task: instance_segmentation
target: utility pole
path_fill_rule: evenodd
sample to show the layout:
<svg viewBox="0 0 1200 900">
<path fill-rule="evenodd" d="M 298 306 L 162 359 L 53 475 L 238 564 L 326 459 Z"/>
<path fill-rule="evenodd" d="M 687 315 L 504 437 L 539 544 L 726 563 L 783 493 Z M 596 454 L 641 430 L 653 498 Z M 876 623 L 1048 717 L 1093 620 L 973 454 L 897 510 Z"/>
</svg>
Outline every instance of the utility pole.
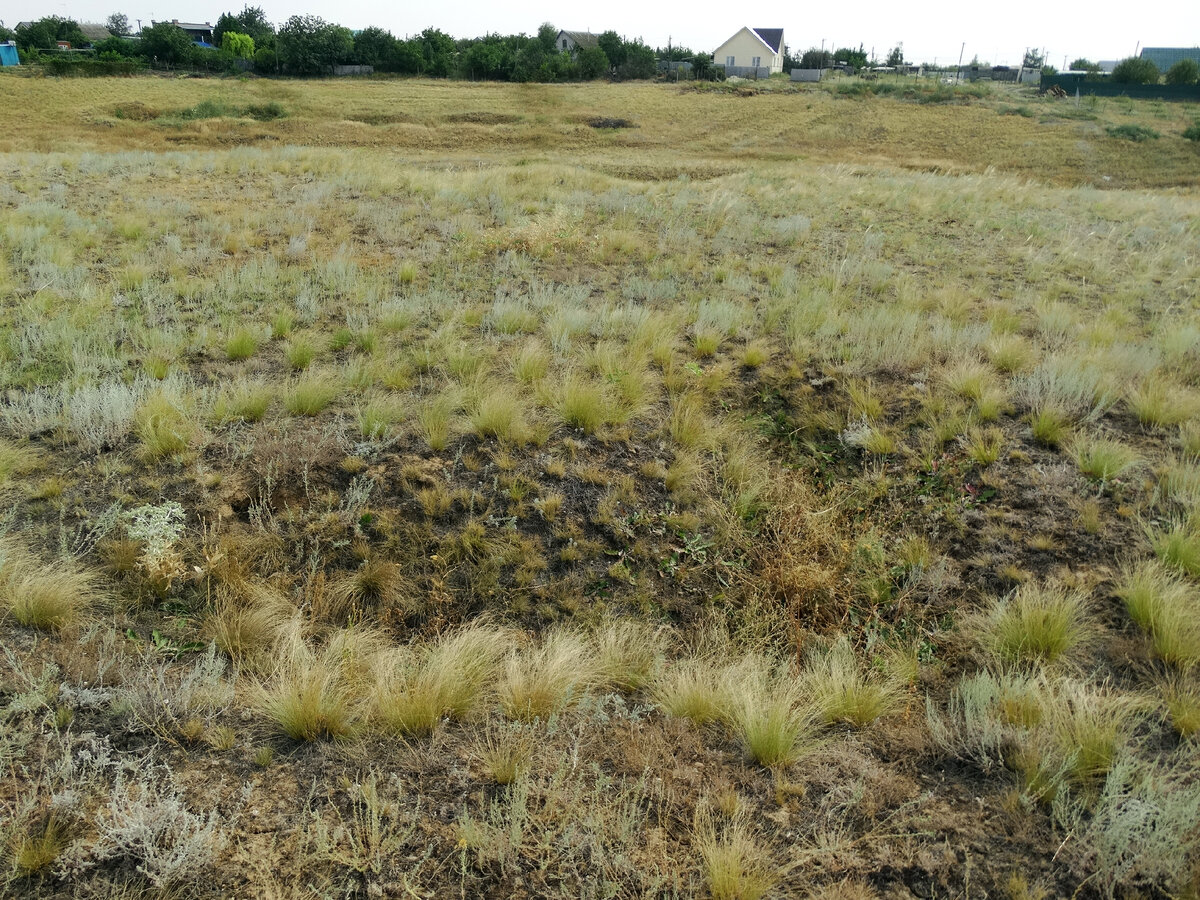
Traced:
<svg viewBox="0 0 1200 900">
<path fill-rule="evenodd" d="M 960 48 L 960 55 L 958 63 L 958 68 L 956 72 L 956 78 L 955 83 L 958 84 L 961 77 L 962 59 L 965 48 L 965 40 Z"/>
</svg>

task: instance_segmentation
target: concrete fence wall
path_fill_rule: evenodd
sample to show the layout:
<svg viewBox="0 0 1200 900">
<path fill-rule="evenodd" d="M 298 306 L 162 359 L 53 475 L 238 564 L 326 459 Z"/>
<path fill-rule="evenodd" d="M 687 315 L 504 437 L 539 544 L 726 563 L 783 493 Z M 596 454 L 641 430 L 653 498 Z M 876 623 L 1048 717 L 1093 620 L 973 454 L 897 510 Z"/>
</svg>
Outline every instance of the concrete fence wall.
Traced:
<svg viewBox="0 0 1200 900">
<path fill-rule="evenodd" d="M 726 77 L 739 77 L 749 79 L 768 79 L 770 76 L 770 67 L 734 66 L 724 66 Z"/>
<path fill-rule="evenodd" d="M 819 82 L 823 75 L 824 70 L 819 68 L 809 69 L 794 68 L 790 70 L 790 80 L 793 82 Z"/>
</svg>

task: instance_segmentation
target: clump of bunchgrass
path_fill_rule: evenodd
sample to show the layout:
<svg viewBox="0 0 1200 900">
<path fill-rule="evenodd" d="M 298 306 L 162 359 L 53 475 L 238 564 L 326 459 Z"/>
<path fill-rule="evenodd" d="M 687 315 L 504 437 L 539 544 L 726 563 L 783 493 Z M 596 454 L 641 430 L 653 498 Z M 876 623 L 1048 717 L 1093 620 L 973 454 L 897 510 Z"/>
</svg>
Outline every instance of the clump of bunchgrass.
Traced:
<svg viewBox="0 0 1200 900">
<path fill-rule="evenodd" d="M 443 718 L 461 719 L 467 716 L 475 706 L 488 683 L 494 678 L 498 665 L 510 643 L 508 633 L 494 626 L 478 624 L 438 639 L 433 645 L 422 648 L 407 648 L 394 657 L 376 685 L 374 717 L 386 731 L 402 735 L 420 736 L 430 734 Z"/>
<path fill-rule="evenodd" d="M 1090 600 L 1086 591 L 1053 583 L 1043 585 L 1031 582 L 1023 585 L 1009 596 L 995 600 L 977 625 L 978 641 L 993 656 L 1004 663 L 1054 663 L 1068 658 L 1078 649 L 1086 644 L 1092 633 L 1089 610 Z"/>
<path fill-rule="evenodd" d="M 287 341 L 283 348 L 284 359 L 293 371 L 301 371 L 307 369 L 320 351 L 321 346 L 318 340 L 310 334 L 296 334 Z"/>
<path fill-rule="evenodd" d="M 1095 481 L 1106 483 L 1127 473 L 1139 466 L 1141 462 L 1139 454 L 1129 446 L 1117 440 L 1095 436 L 1085 435 L 1076 438 L 1070 445 L 1070 451 L 1081 473 Z"/>
<path fill-rule="evenodd" d="M 0 605 L 22 626 L 48 631 L 56 631 L 81 619 L 85 612 L 102 598 L 96 574 L 79 568 L 74 562 L 64 560 L 51 564 L 41 564 L 8 541 L 0 546 Z"/>
<path fill-rule="evenodd" d="M 676 662 L 668 666 L 652 683 L 650 693 L 655 703 L 668 715 L 689 719 L 697 725 L 703 725 L 727 719 L 730 707 L 730 699 L 727 682 L 723 677 L 723 667 L 711 659 L 703 657 L 693 657 Z"/>
<path fill-rule="evenodd" d="M 808 663 L 804 675 L 805 688 L 821 719 L 828 724 L 847 723 L 859 728 L 867 725 L 896 709 L 901 696 L 897 684 L 861 663 L 848 639 L 843 636 L 825 651 L 814 654 Z"/>
<path fill-rule="evenodd" d="M 1047 711 L 1050 728 L 1057 742 L 1061 756 L 1068 761 L 1068 774 L 1078 782 L 1087 782 L 1103 777 L 1112 766 L 1123 741 L 1130 731 L 1137 708 L 1127 697 L 1071 680 L 1064 680 L 1056 685 L 1053 698 Z"/>
<path fill-rule="evenodd" d="M 778 880 L 778 873 L 771 863 L 768 855 L 754 839 L 751 830 L 742 817 L 738 816 L 730 821 L 720 821 L 710 808 L 698 809 L 693 834 L 693 846 L 700 859 L 701 869 L 711 897 L 715 900 L 757 900 L 766 895 Z"/>
<path fill-rule="evenodd" d="M 729 719 L 749 758 L 760 765 L 770 768 L 784 768 L 798 761 L 815 742 L 817 717 L 810 698 L 805 695 L 803 685 L 787 665 L 756 656 L 751 656 L 726 672 L 730 681 L 730 700 Z"/>
<path fill-rule="evenodd" d="M 431 399 L 420 407 L 417 414 L 417 423 L 421 434 L 430 448 L 436 451 L 443 451 L 449 443 L 452 432 L 455 404 L 447 395 L 440 395 Z"/>
<path fill-rule="evenodd" d="M 1050 448 L 1058 448 L 1066 442 L 1070 434 L 1070 420 L 1068 416 L 1054 406 L 1041 406 L 1030 414 L 1029 420 L 1033 436 L 1037 443 Z"/>
<path fill-rule="evenodd" d="M 531 431 L 528 421 L 528 412 L 523 399 L 509 387 L 500 386 L 482 396 L 470 414 L 471 423 L 477 434 L 483 437 L 491 437 L 510 444 L 520 445 L 525 443 L 530 439 Z"/>
<path fill-rule="evenodd" d="M 591 649 L 582 638 L 564 631 L 555 631 L 546 637 L 540 646 L 511 653 L 506 662 L 498 688 L 499 702 L 506 718 L 520 721 L 547 720 L 578 702 L 591 688 L 596 680 L 596 670 Z"/>
<path fill-rule="evenodd" d="M 238 585 L 236 589 L 218 588 L 216 599 L 205 623 L 205 633 L 218 647 L 240 665 L 251 670 L 260 670 L 271 665 L 273 652 L 276 648 L 284 626 L 293 611 L 286 597 L 264 585 L 250 583 Z"/>
<path fill-rule="evenodd" d="M 248 328 L 240 328 L 230 336 L 226 342 L 225 349 L 227 358 L 232 361 L 240 361 L 252 357 L 258 349 L 259 341 L 258 335 L 252 330 Z"/>
<path fill-rule="evenodd" d="M 399 565 L 391 560 L 376 556 L 371 556 L 362 562 L 357 569 L 334 578 L 323 596 L 320 608 L 313 610 L 314 614 L 327 621 L 339 623 L 362 621 L 368 613 L 405 607 L 407 600 L 407 581 Z"/>
<path fill-rule="evenodd" d="M 1166 530 L 1153 530 L 1150 535 L 1152 544 L 1157 555 L 1163 562 L 1194 579 L 1200 578 L 1200 530 L 1195 517 L 1176 523 Z"/>
<path fill-rule="evenodd" d="M 329 406 L 339 395 L 342 387 L 336 377 L 328 373 L 316 373 L 303 376 L 293 383 L 285 399 L 285 408 L 293 415 L 309 417 L 317 416 Z"/>
<path fill-rule="evenodd" d="M 1196 398 L 1191 394 L 1170 385 L 1162 377 L 1147 377 L 1127 398 L 1128 406 L 1141 424 L 1156 428 L 1165 428 L 1178 425 L 1188 420 L 1195 414 L 1197 409 Z"/>
<path fill-rule="evenodd" d="M 262 420 L 274 397 L 274 390 L 268 385 L 259 381 L 240 381 L 219 395 L 213 406 L 212 418 L 221 423 L 236 421 L 257 422 Z"/>
<path fill-rule="evenodd" d="M 345 739 L 355 734 L 365 711 L 364 701 L 374 670 L 382 642 L 370 630 L 362 628 L 333 632 L 322 649 L 314 649 L 306 643 L 297 622 L 280 643 L 278 663 L 269 681 L 259 683 L 256 693 L 257 707 L 275 722 L 283 733 L 294 740 L 308 742 L 321 739 Z"/>
<path fill-rule="evenodd" d="M 1194 587 L 1156 561 L 1148 560 L 1125 569 L 1116 587 L 1116 594 L 1123 600 L 1130 617 L 1138 627 L 1148 635 L 1153 653 L 1168 664 L 1183 669 L 1200 663 L 1200 604 Z"/>
<path fill-rule="evenodd" d="M 986 467 L 991 465 L 999 459 L 1003 446 L 1004 435 L 1000 429 L 995 427 L 981 428 L 971 428 L 966 437 L 966 448 L 969 456 L 981 467 Z"/>
<path fill-rule="evenodd" d="M 197 435 L 197 428 L 188 413 L 183 410 L 179 402 L 162 394 L 156 394 L 143 402 L 135 416 L 136 431 L 141 442 L 141 450 L 146 460 L 153 461 L 181 454 L 189 448 Z"/>
<path fill-rule="evenodd" d="M 623 691 L 638 691 L 652 680 L 663 659 L 664 635 L 662 629 L 648 624 L 625 620 L 607 622 L 599 628 L 592 638 L 595 645 L 597 676 L 600 682 Z"/>
<path fill-rule="evenodd" d="M 527 772 L 531 766 L 534 747 L 534 739 L 527 725 L 520 723 L 509 723 L 494 729 L 489 729 L 479 743 L 477 752 L 486 770 L 496 784 L 501 785 L 513 784 Z"/>
</svg>

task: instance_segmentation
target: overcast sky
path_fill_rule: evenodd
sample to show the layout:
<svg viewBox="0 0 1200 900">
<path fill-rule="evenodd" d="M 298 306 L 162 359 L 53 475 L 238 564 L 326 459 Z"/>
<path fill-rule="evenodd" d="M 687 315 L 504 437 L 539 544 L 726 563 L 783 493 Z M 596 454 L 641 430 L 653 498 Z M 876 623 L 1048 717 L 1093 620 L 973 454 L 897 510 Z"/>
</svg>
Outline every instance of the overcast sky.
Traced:
<svg viewBox="0 0 1200 900">
<path fill-rule="evenodd" d="M 1200 0 L 1150 0 L 1144 3 L 1009 3 L 999 2 L 919 3 L 882 0 L 824 4 L 763 0 L 745 7 L 705 0 L 667 4 L 614 0 L 593 6 L 526 0 L 496 3 L 489 0 L 444 0 L 438 3 L 383 4 L 377 0 L 263 0 L 258 4 L 277 25 L 293 14 L 314 14 L 356 30 L 374 24 L 403 37 L 433 26 L 460 38 L 492 33 L 533 33 L 545 21 L 567 30 L 616 31 L 628 38 L 639 37 L 652 46 L 666 46 L 667 40 L 709 53 L 741 26 L 785 28 L 785 41 L 795 53 L 810 47 L 863 46 L 881 58 L 900 41 L 910 62 L 956 62 L 965 42 L 964 62 L 975 56 L 994 64 L 1019 63 L 1027 45 L 1047 48 L 1049 63 L 1061 68 L 1065 58 L 1116 59 L 1134 54 L 1138 46 L 1200 46 Z M 245 0 L 228 7 L 199 0 L 6 0 L 0 7 L 5 24 L 12 27 L 20 20 L 56 15 L 101 23 L 114 10 L 128 15 L 131 25 L 162 19 L 215 23 L 222 11 L 240 12 Z"/>
</svg>

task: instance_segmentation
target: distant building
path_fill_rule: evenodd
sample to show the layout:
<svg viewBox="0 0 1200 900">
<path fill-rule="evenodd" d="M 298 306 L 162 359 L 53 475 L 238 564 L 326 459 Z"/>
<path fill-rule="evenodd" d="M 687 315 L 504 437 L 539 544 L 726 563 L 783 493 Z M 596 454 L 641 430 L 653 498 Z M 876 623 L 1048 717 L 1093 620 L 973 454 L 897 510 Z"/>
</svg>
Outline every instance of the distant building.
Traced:
<svg viewBox="0 0 1200 900">
<path fill-rule="evenodd" d="M 598 46 L 598 35 L 588 32 L 569 31 L 563 30 L 558 33 L 556 40 L 556 48 L 560 51 L 574 54 L 579 49 L 594 47 Z"/>
<path fill-rule="evenodd" d="M 755 75 L 779 73 L 783 71 L 784 42 L 782 28 L 755 28 L 744 27 L 716 49 L 713 57 L 715 65 L 724 65 L 727 74 L 751 73 Z"/>
<path fill-rule="evenodd" d="M 196 43 L 207 46 L 213 46 L 214 26 L 209 23 L 189 23 L 171 19 L 171 23 L 182 30 Z M 152 21 L 153 26 L 161 23 Z"/>
<path fill-rule="evenodd" d="M 80 23 L 79 28 L 87 40 L 88 45 L 99 43 L 113 36 L 111 32 L 103 25 L 94 23 Z"/>
<path fill-rule="evenodd" d="M 1184 48 L 1154 48 L 1149 47 L 1141 49 L 1140 59 L 1149 60 L 1154 63 L 1161 73 L 1165 73 L 1178 62 L 1185 60 L 1191 60 L 1200 64 L 1200 47 Z"/>
</svg>

